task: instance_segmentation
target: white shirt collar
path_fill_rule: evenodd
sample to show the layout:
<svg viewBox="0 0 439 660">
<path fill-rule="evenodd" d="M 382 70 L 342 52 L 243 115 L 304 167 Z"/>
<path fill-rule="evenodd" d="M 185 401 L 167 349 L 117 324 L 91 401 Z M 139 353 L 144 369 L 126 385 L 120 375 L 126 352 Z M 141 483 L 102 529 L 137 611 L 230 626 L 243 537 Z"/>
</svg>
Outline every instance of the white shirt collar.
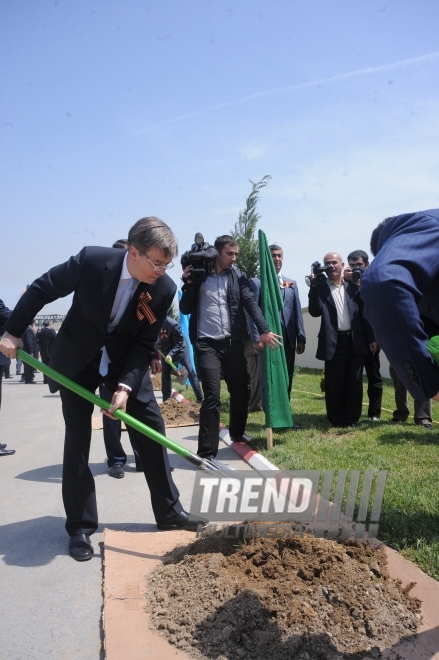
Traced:
<svg viewBox="0 0 439 660">
<path fill-rule="evenodd" d="M 128 251 L 127 251 L 124 258 L 121 274 L 120 279 L 123 280 L 128 280 L 132 278 L 131 274 L 129 272 L 127 265 Z"/>
</svg>

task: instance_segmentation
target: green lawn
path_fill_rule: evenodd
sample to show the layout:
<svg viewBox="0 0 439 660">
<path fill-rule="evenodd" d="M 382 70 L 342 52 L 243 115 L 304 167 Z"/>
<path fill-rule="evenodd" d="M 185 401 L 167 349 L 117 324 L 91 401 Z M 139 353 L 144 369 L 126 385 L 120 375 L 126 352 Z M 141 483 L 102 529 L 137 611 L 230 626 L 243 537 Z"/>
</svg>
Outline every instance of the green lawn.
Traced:
<svg viewBox="0 0 439 660">
<path fill-rule="evenodd" d="M 367 420 L 367 406 L 363 406 L 363 413 L 358 430 L 332 429 L 326 419 L 324 400 L 320 390 L 320 371 L 303 368 L 297 370 L 293 381 L 292 406 L 295 420 L 303 430 L 274 431 L 274 448 L 266 450 L 264 413 L 254 413 L 249 415 L 247 430 L 256 440 L 253 444 L 264 455 L 281 469 L 320 469 L 375 470 L 384 469 L 389 470 L 380 522 L 379 537 L 414 562 L 423 570 L 434 578 L 439 580 L 439 505 L 438 482 L 439 446 L 439 425 L 434 425 L 434 431 L 428 431 L 414 425 L 412 418 L 404 424 L 390 424 L 394 406 L 393 389 L 391 380 L 385 380 L 382 417 L 378 423 Z M 228 424 L 228 393 L 223 383 L 221 422 Z M 438 418 L 437 403 L 433 401 L 433 416 Z M 184 393 L 191 398 L 192 391 L 189 387 Z"/>
</svg>

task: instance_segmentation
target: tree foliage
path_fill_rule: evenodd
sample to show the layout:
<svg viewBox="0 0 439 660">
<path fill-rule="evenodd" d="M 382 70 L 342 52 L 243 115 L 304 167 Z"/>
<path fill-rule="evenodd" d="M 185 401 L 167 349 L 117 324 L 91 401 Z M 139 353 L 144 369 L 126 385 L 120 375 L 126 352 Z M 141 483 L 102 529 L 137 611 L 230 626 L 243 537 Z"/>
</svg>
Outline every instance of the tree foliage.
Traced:
<svg viewBox="0 0 439 660">
<path fill-rule="evenodd" d="M 167 316 L 168 316 L 175 320 L 179 322 L 179 315 L 178 308 L 174 302 L 173 302 L 167 312 Z"/>
<path fill-rule="evenodd" d="M 245 209 L 239 213 L 239 218 L 230 234 L 237 242 L 239 247 L 239 252 L 237 260 L 237 266 L 246 273 L 248 277 L 256 277 L 259 273 L 259 261 L 258 240 L 255 235 L 256 227 L 260 217 L 256 209 L 260 191 L 263 188 L 267 186 L 271 176 L 266 174 L 261 181 L 257 182 L 249 181 L 252 185 L 252 190 L 246 201 Z"/>
</svg>

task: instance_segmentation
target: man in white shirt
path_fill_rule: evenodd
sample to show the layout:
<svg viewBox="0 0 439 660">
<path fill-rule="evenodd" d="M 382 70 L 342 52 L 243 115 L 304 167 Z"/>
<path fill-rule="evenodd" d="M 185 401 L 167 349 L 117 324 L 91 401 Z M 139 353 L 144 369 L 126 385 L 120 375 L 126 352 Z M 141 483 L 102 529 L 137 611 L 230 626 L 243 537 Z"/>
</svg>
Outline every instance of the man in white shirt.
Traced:
<svg viewBox="0 0 439 660">
<path fill-rule="evenodd" d="M 335 252 L 328 252 L 323 259 L 324 266 L 331 267 L 327 274 L 327 278 L 310 276 L 311 283 L 308 308 L 310 315 L 316 317 L 321 316 L 321 321 L 316 358 L 325 361 L 325 397 L 328 420 L 334 427 L 355 427 L 361 415 L 362 409 L 362 377 L 365 358 L 368 348 L 374 341 L 371 327 L 363 317 L 362 304 L 357 286 L 351 282 L 344 281 L 343 274 L 344 264 L 340 255 Z"/>
</svg>

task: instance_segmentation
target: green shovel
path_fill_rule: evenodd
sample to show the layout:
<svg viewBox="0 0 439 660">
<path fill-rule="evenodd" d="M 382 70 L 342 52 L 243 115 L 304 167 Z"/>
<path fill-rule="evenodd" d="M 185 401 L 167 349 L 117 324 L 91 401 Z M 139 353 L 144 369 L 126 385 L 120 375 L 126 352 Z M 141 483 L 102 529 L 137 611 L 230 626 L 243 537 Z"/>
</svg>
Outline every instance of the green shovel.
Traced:
<svg viewBox="0 0 439 660">
<path fill-rule="evenodd" d="M 202 458 L 192 452 L 181 445 L 149 427 L 122 410 L 118 409 L 112 414 L 118 419 L 167 448 L 174 452 L 191 463 L 203 469 L 221 472 L 224 469 L 235 469 L 223 464 L 220 466 L 216 465 L 214 461 Z M 16 349 L 17 357 L 61 385 L 69 389 L 102 409 L 108 411 L 111 406 L 110 402 L 104 400 L 38 360 L 21 349 Z"/>
</svg>

